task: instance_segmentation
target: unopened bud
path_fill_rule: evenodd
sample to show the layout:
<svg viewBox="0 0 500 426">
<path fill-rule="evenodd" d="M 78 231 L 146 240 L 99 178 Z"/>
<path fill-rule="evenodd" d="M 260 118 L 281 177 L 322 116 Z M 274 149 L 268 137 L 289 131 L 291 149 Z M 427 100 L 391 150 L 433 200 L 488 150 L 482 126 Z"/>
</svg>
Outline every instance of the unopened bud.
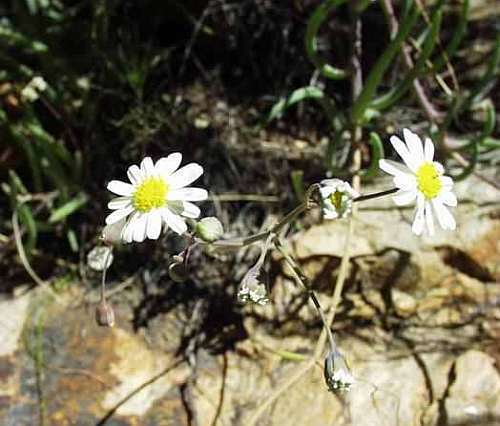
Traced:
<svg viewBox="0 0 500 426">
<path fill-rule="evenodd" d="M 113 260 L 112 248 L 105 246 L 95 246 L 87 255 L 87 263 L 90 268 L 98 271 L 102 271 L 108 268 L 112 264 Z"/>
<path fill-rule="evenodd" d="M 99 326 L 106 327 L 113 327 L 115 323 L 115 317 L 113 309 L 106 301 L 104 298 L 99 303 L 96 308 L 96 321 Z"/>
<path fill-rule="evenodd" d="M 324 368 L 324 377 L 329 390 L 332 392 L 343 391 L 349 391 L 354 382 L 354 378 L 351 373 L 346 361 L 342 354 L 336 349 L 332 349 L 325 359 Z"/>
<path fill-rule="evenodd" d="M 269 301 L 266 285 L 259 280 L 260 268 L 253 267 L 246 273 L 241 282 L 239 287 L 237 296 L 239 301 L 243 303 L 250 302 L 248 301 L 261 305 L 266 305 Z"/>
<path fill-rule="evenodd" d="M 126 218 L 110 225 L 106 225 L 103 229 L 101 235 L 101 239 L 106 243 L 112 245 L 118 245 L 123 243 L 122 234 L 123 229 L 126 223 Z"/>
<path fill-rule="evenodd" d="M 220 221 L 215 217 L 205 217 L 198 222 L 196 226 L 195 231 L 196 235 L 202 239 L 206 242 L 212 242 L 222 237 L 224 232 L 223 227 Z"/>
<path fill-rule="evenodd" d="M 181 256 L 180 259 L 175 261 L 169 265 L 168 272 L 170 277 L 173 281 L 178 283 L 182 283 L 186 281 L 188 276 L 185 264 Z M 178 256 L 174 256 L 178 258 L 180 257 Z"/>
</svg>

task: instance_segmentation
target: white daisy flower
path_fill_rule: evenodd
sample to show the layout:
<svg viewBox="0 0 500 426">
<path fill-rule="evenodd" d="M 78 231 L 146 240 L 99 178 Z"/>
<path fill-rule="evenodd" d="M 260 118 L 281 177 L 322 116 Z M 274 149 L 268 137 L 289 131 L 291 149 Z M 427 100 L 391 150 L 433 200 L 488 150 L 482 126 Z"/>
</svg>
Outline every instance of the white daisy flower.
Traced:
<svg viewBox="0 0 500 426">
<path fill-rule="evenodd" d="M 403 160 L 406 166 L 389 160 L 379 160 L 380 168 L 394 177 L 394 184 L 399 190 L 393 198 L 395 203 L 400 206 L 411 204 L 416 198 L 416 208 L 412 229 L 416 235 L 421 235 L 426 226 L 429 235 L 434 235 L 434 214 L 436 215 L 439 225 L 444 229 L 454 230 L 456 226 L 456 221 L 446 206 L 456 207 L 458 200 L 452 191 L 453 181 L 450 176 L 443 176 L 444 168 L 440 163 L 433 161 L 434 153 L 434 145 L 430 139 L 426 137 L 424 145 L 419 136 L 407 129 L 403 129 L 405 143 L 396 136 L 392 136 L 390 140 L 395 150 Z"/>
<path fill-rule="evenodd" d="M 354 190 L 348 182 L 337 179 L 326 179 L 321 182 L 320 192 L 322 200 L 322 211 L 325 219 L 335 219 L 348 217 L 352 211 L 352 203 L 353 199 L 359 196 L 358 192 Z"/>
<path fill-rule="evenodd" d="M 130 183 L 114 180 L 107 185 L 108 190 L 120 196 L 109 202 L 108 206 L 113 212 L 106 217 L 106 225 L 113 224 L 127 217 L 128 218 L 121 232 L 121 238 L 126 242 L 143 242 L 146 238 L 153 239 L 158 239 L 161 233 L 163 223 L 168 228 L 181 235 L 188 229 L 183 217 L 196 218 L 200 216 L 200 209 L 191 201 L 204 201 L 208 195 L 204 188 L 186 187 L 203 174 L 203 168 L 195 163 L 188 164 L 179 169 L 182 158 L 181 153 L 174 153 L 160 159 L 154 164 L 150 157 L 144 158 L 139 166 L 133 165 L 128 168 L 127 175 Z"/>
</svg>

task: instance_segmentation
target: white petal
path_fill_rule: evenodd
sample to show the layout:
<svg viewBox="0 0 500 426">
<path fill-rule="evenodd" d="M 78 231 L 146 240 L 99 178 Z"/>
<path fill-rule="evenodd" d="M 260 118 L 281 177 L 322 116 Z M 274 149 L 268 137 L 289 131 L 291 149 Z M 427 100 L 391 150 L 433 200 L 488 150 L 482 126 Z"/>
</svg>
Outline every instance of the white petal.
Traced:
<svg viewBox="0 0 500 426">
<path fill-rule="evenodd" d="M 335 193 L 335 188 L 331 186 L 321 186 L 319 190 L 322 198 L 326 198 L 330 196 L 334 191 Z"/>
<path fill-rule="evenodd" d="M 148 214 L 147 225 L 147 237 L 154 240 L 158 239 L 160 235 L 162 227 L 162 219 L 161 212 L 157 209 L 152 211 Z"/>
<path fill-rule="evenodd" d="M 399 190 L 393 197 L 395 204 L 399 206 L 403 206 L 409 204 L 414 201 L 417 196 L 417 190 L 415 189 L 411 189 L 409 190 Z"/>
<path fill-rule="evenodd" d="M 423 230 L 425 221 L 424 217 L 425 209 L 425 200 L 423 195 L 419 193 L 417 196 L 417 206 L 415 215 L 414 220 L 412 226 L 412 232 L 417 235 L 421 235 Z"/>
<path fill-rule="evenodd" d="M 167 177 L 177 170 L 181 163 L 182 159 L 182 153 L 173 153 L 158 160 L 155 165 L 155 168 L 158 174 L 160 174 L 165 177 Z"/>
<path fill-rule="evenodd" d="M 448 190 L 449 191 L 453 186 L 453 181 L 451 177 L 447 176 L 441 176 L 440 179 L 444 190 Z"/>
<path fill-rule="evenodd" d="M 143 178 L 143 177 L 142 173 L 140 169 L 137 165 L 133 165 L 129 167 L 127 171 L 127 175 L 131 183 L 134 185 L 138 184 Z"/>
<path fill-rule="evenodd" d="M 439 197 L 443 203 L 443 204 L 454 207 L 457 206 L 457 199 L 455 195 L 455 194 L 450 191 L 446 191 L 439 195 Z"/>
<path fill-rule="evenodd" d="M 427 227 L 430 236 L 434 235 L 434 225 L 433 214 L 430 202 L 426 202 L 425 205 L 425 209 L 424 214 Z"/>
<path fill-rule="evenodd" d="M 329 220 L 334 220 L 338 218 L 338 214 L 336 210 L 332 209 L 323 209 L 323 218 Z"/>
<path fill-rule="evenodd" d="M 140 166 L 141 171 L 145 178 L 153 175 L 155 174 L 155 169 L 154 164 L 151 158 L 152 157 L 146 157 L 142 160 L 141 164 L 141 168 Z"/>
<path fill-rule="evenodd" d="M 382 170 L 391 175 L 396 176 L 402 174 L 406 175 L 407 174 L 411 173 L 411 171 L 405 166 L 399 163 L 395 162 L 391 160 L 381 159 L 383 160 L 379 160 L 379 166 Z"/>
<path fill-rule="evenodd" d="M 105 221 L 108 226 L 117 222 L 128 215 L 133 211 L 133 207 L 131 206 L 126 208 L 113 211 L 113 212 L 106 217 Z"/>
<path fill-rule="evenodd" d="M 140 214 L 136 217 L 135 222 L 133 228 L 133 240 L 137 242 L 142 242 L 145 240 L 146 236 L 147 223 L 148 219 L 148 214 Z"/>
<path fill-rule="evenodd" d="M 163 219 L 170 228 L 175 232 L 180 235 L 181 235 L 187 231 L 187 226 L 183 219 L 180 216 L 173 213 L 167 208 L 161 209 Z"/>
<path fill-rule="evenodd" d="M 417 188 L 417 184 L 415 176 L 413 175 L 406 174 L 406 175 L 401 174 L 399 175 L 394 177 L 393 181 L 395 186 L 400 189 L 409 190 Z"/>
<path fill-rule="evenodd" d="M 436 213 L 437 218 L 440 225 L 443 229 L 447 229 L 454 230 L 456 227 L 456 223 L 454 218 L 447 208 L 437 198 L 432 200 L 432 204 Z"/>
<path fill-rule="evenodd" d="M 412 132 L 408 129 L 403 129 L 403 133 L 405 141 L 408 147 L 408 150 L 413 160 L 417 163 L 421 163 L 425 162 L 424 151 L 421 139 L 418 135 Z"/>
<path fill-rule="evenodd" d="M 193 187 L 187 187 L 178 189 L 168 192 L 167 199 L 173 201 L 177 200 L 192 201 L 202 201 L 207 199 L 209 193 L 205 189 Z"/>
<path fill-rule="evenodd" d="M 134 212 L 130 217 L 127 222 L 122 231 L 122 238 L 125 242 L 130 243 L 133 241 L 133 233 L 136 219 L 139 214 L 138 212 Z"/>
<path fill-rule="evenodd" d="M 444 168 L 442 164 L 436 161 L 433 161 L 432 163 L 436 169 L 439 175 L 445 174 L 444 173 Z"/>
<path fill-rule="evenodd" d="M 203 173 L 203 168 L 199 165 L 195 163 L 191 163 L 183 167 L 178 170 L 170 176 L 168 182 L 171 189 L 176 189 L 184 187 L 188 185 L 200 177 Z"/>
<path fill-rule="evenodd" d="M 185 201 L 181 204 L 183 204 L 183 210 L 181 214 L 186 217 L 195 219 L 199 217 L 201 213 L 200 209 L 194 204 L 187 201 Z"/>
<path fill-rule="evenodd" d="M 424 209 L 417 208 L 412 226 L 412 232 L 418 236 L 422 234 L 423 229 L 424 225 Z"/>
<path fill-rule="evenodd" d="M 410 170 L 414 172 L 418 169 L 417 164 L 411 155 L 406 145 L 396 136 L 392 136 L 390 139 L 391 143 L 398 154 L 402 158 L 405 163 L 410 169 Z"/>
<path fill-rule="evenodd" d="M 112 210 L 123 209 L 129 207 L 130 204 L 131 206 L 131 197 L 117 197 L 112 200 L 107 204 L 108 208 Z"/>
<path fill-rule="evenodd" d="M 426 138 L 425 141 L 424 154 L 426 163 L 427 162 L 432 162 L 433 160 L 434 154 L 435 148 L 434 150 L 434 145 L 430 138 Z"/>
<path fill-rule="evenodd" d="M 129 196 L 133 193 L 134 189 L 134 186 L 128 183 L 116 180 L 112 180 L 114 181 L 109 182 L 107 186 L 107 189 L 112 192 L 118 195 L 123 196 Z"/>
</svg>

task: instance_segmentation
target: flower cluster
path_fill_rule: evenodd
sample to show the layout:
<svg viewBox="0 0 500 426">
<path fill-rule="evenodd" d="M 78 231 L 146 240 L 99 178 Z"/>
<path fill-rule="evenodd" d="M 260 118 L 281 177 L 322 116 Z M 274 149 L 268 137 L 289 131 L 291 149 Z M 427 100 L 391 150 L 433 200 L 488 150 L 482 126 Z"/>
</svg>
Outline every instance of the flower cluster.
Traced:
<svg viewBox="0 0 500 426">
<path fill-rule="evenodd" d="M 412 227 L 412 231 L 417 235 L 422 235 L 425 229 L 430 236 L 435 233 L 434 216 L 442 229 L 447 230 L 455 230 L 456 222 L 448 208 L 457 206 L 457 198 L 452 191 L 453 181 L 450 176 L 444 176 L 444 167 L 438 162 L 434 161 L 434 145 L 428 137 L 423 144 L 419 136 L 407 129 L 403 129 L 404 142 L 396 136 L 392 136 L 390 140 L 393 147 L 403 160 L 404 164 L 385 159 L 379 161 L 380 169 L 393 176 L 393 182 L 397 190 L 393 198 L 397 206 L 406 206 L 416 201 L 416 207 Z M 323 215 L 325 219 L 339 219 L 347 217 L 351 214 L 353 201 L 363 199 L 347 182 L 337 179 L 322 180 L 320 189 Z"/>
</svg>

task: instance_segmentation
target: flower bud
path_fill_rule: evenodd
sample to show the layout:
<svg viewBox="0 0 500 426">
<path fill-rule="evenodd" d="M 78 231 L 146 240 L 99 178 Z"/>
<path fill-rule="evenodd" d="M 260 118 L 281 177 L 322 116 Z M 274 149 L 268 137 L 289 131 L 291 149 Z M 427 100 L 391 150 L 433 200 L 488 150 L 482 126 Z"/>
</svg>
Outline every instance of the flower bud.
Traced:
<svg viewBox="0 0 500 426">
<path fill-rule="evenodd" d="M 96 321 L 99 326 L 106 327 L 113 327 L 115 323 L 115 317 L 114 312 L 111 306 L 107 303 L 105 299 L 101 299 L 99 303 L 96 308 Z"/>
<path fill-rule="evenodd" d="M 122 234 L 123 229 L 126 223 L 126 218 L 110 225 L 106 225 L 103 229 L 101 234 L 101 238 L 106 244 L 113 245 L 118 245 L 123 243 Z"/>
<path fill-rule="evenodd" d="M 102 271 L 108 268 L 112 264 L 113 260 L 112 248 L 105 246 L 95 246 L 87 255 L 87 265 L 92 269 L 98 271 Z"/>
<path fill-rule="evenodd" d="M 353 199 L 360 195 L 351 187 L 351 185 L 347 182 L 338 179 L 328 179 L 321 181 L 320 191 L 321 195 L 322 212 L 325 219 L 341 219 L 349 216 L 352 211 L 352 205 Z"/>
<path fill-rule="evenodd" d="M 198 222 L 196 226 L 195 231 L 196 235 L 202 239 L 206 242 L 210 243 L 222 237 L 224 231 L 221 222 L 215 217 L 205 217 Z"/>
<path fill-rule="evenodd" d="M 260 268 L 252 267 L 245 275 L 242 280 L 239 287 L 237 296 L 239 301 L 243 303 L 250 301 L 257 304 L 262 305 L 266 305 L 269 301 L 266 285 L 259 280 Z"/>
<path fill-rule="evenodd" d="M 332 392 L 341 391 L 349 391 L 354 382 L 354 378 L 351 373 L 346 361 L 342 354 L 336 349 L 332 349 L 325 359 L 324 368 L 324 377 L 329 390 Z"/>
<path fill-rule="evenodd" d="M 181 261 L 177 260 L 170 264 L 168 270 L 169 275 L 171 279 L 175 282 L 180 283 L 182 283 L 186 281 L 188 276 L 186 268 L 181 256 Z"/>
</svg>

